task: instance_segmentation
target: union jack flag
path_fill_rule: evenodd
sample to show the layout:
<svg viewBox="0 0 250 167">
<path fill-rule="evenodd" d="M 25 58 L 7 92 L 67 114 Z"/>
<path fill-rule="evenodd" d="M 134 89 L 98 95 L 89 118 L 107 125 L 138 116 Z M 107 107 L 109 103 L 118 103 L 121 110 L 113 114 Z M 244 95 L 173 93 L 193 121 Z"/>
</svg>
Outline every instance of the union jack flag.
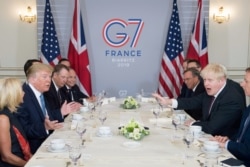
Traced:
<svg viewBox="0 0 250 167">
<path fill-rule="evenodd" d="M 201 65 L 202 68 L 204 68 L 208 63 L 207 41 L 206 35 L 206 31 L 204 15 L 203 9 L 202 0 L 199 0 L 198 3 L 198 9 L 194 25 L 192 32 L 191 39 L 187 53 L 187 59 L 195 59 L 199 61 Z"/>
<path fill-rule="evenodd" d="M 182 75 L 183 70 L 182 65 L 184 58 L 183 45 L 182 41 L 180 24 L 178 10 L 177 4 L 176 0 L 174 0 L 173 3 L 173 8 L 170 22 L 167 37 L 163 56 L 161 64 L 161 67 L 159 79 L 159 84 L 158 93 L 159 93 L 163 96 L 168 96 L 169 98 L 176 97 L 180 94 L 180 90 L 183 82 Z"/>
<path fill-rule="evenodd" d="M 46 0 L 44 15 L 44 16 L 43 35 L 41 47 L 41 50 L 42 54 L 40 58 L 43 63 L 52 65 L 53 66 L 57 64 L 59 63 L 57 62 L 61 59 L 60 50 L 59 44 L 55 27 L 53 16 L 51 11 L 50 2 L 49 0 Z"/>
<path fill-rule="evenodd" d="M 84 29 L 83 25 L 81 12 L 79 6 L 79 0 L 75 0 L 75 6 L 73 18 L 73 25 L 69 47 L 68 54 L 68 58 L 71 64 L 71 67 L 76 71 L 78 78 L 78 84 L 81 90 L 85 95 L 90 96 L 92 95 L 91 80 L 91 76 L 89 66 L 89 62 L 88 55 L 85 38 Z"/>
</svg>

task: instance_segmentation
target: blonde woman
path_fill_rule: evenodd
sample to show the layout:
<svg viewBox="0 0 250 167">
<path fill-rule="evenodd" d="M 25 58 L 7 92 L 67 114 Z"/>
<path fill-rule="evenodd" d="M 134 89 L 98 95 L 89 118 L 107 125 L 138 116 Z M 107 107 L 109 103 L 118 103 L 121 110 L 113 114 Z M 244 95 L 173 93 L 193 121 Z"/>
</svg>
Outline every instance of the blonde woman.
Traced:
<svg viewBox="0 0 250 167">
<path fill-rule="evenodd" d="M 29 145 L 26 139 L 26 136 L 22 128 L 17 119 L 14 115 L 20 103 L 22 103 L 24 94 L 22 90 L 21 82 L 17 79 L 13 78 L 5 78 L 0 80 L 0 130 L 1 128 L 0 137 L 0 167 L 11 167 L 24 166 L 31 156 Z"/>
</svg>

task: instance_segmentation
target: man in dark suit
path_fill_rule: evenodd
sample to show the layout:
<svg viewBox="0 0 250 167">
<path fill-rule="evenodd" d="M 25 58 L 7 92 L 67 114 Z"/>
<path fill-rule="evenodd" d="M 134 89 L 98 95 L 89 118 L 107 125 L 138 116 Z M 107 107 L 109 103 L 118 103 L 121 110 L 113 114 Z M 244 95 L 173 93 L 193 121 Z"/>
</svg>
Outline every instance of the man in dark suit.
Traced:
<svg viewBox="0 0 250 167">
<path fill-rule="evenodd" d="M 59 64 L 55 66 L 53 71 L 52 74 L 52 80 L 48 91 L 44 93 L 44 96 L 47 101 L 48 101 L 48 105 L 49 105 L 51 109 L 60 109 L 63 104 L 66 103 L 67 103 L 67 98 L 60 89 L 61 88 L 66 84 L 69 72 L 69 68 L 66 66 L 62 64 Z M 67 104 L 74 106 L 72 107 L 77 108 L 79 109 L 79 105 L 74 102 L 70 103 Z"/>
<path fill-rule="evenodd" d="M 250 104 L 245 110 L 242 117 L 240 127 L 237 134 L 229 139 L 228 137 L 224 136 L 215 136 L 215 138 L 213 139 L 217 140 L 222 148 L 225 148 L 231 153 L 238 159 L 243 161 L 246 166 L 250 166 Z M 243 88 L 246 96 L 250 97 L 250 67 L 246 69 L 246 73 L 244 79 L 244 80 L 241 84 L 241 85 Z"/>
<path fill-rule="evenodd" d="M 183 63 L 183 67 L 184 73 L 187 69 L 192 68 L 193 68 L 200 72 L 201 70 L 201 66 L 199 62 L 199 61 L 192 59 L 185 59 Z M 193 91 L 189 88 L 187 86 L 185 82 L 185 80 L 182 85 L 182 87 L 180 95 L 179 94 L 178 98 L 187 98 L 192 96 L 193 95 Z"/>
<path fill-rule="evenodd" d="M 75 109 L 65 104 L 60 108 L 56 110 L 51 110 L 48 105 L 48 103 L 43 97 L 43 93 L 49 90 L 51 82 L 51 74 L 52 70 L 50 66 L 41 63 L 37 63 L 39 64 L 32 65 L 27 72 L 27 83 L 24 83 L 23 87 L 24 95 L 23 102 L 18 109 L 17 116 L 25 131 L 30 144 L 31 152 L 35 153 L 38 148 L 41 144 L 48 136 L 52 130 L 57 129 L 63 127 L 63 116 L 69 113 Z"/>
<path fill-rule="evenodd" d="M 191 97 L 196 96 L 204 92 L 205 92 L 205 90 L 203 80 L 200 75 L 200 72 L 195 68 L 189 68 L 185 71 L 184 72 L 183 77 L 184 82 L 187 86 L 187 87 L 191 92 L 189 96 L 186 96 L 186 98 L 190 98 Z M 187 114 L 188 114 L 193 118 L 196 120 L 201 120 L 202 118 L 202 109 L 200 108 L 196 109 L 190 110 L 185 110 Z"/>
<path fill-rule="evenodd" d="M 68 67 L 69 69 L 71 65 L 70 64 L 69 60 L 65 58 L 61 58 L 58 63 L 58 64 L 62 64 Z"/>
<path fill-rule="evenodd" d="M 69 73 L 66 84 L 65 83 L 64 87 L 60 88 L 62 93 L 63 93 L 63 97 L 64 95 L 67 99 L 67 102 L 71 102 L 73 101 L 77 102 L 81 104 L 83 104 L 83 99 L 87 99 L 89 97 L 87 96 L 82 92 L 81 91 L 77 84 L 76 83 L 77 78 L 76 73 L 74 69 L 70 68 L 69 71 Z"/>
<path fill-rule="evenodd" d="M 180 94 L 179 94 L 178 98 L 190 97 L 190 96 L 192 92 L 192 91 L 188 89 L 186 84 L 184 83 L 186 82 L 183 82 Z M 185 59 L 183 62 L 182 67 L 183 67 L 183 71 L 186 71 L 187 69 L 187 67 L 189 59 Z"/>
<path fill-rule="evenodd" d="M 242 112 L 245 108 L 245 96 L 240 93 L 238 89 L 239 88 L 234 85 L 238 85 L 233 81 L 227 79 L 227 72 L 225 67 L 221 65 L 217 64 L 209 64 L 202 70 L 201 75 L 203 79 L 206 92 L 191 98 L 173 99 L 166 99 L 157 94 L 152 95 L 158 98 L 162 105 L 169 106 L 179 109 L 191 109 L 202 108 L 202 119 L 199 121 L 190 120 L 186 121 L 185 125 L 198 125 L 202 127 L 202 131 L 209 134 L 216 135 L 225 135 L 230 137 L 235 134 L 240 125 L 240 121 L 242 114 Z"/>
<path fill-rule="evenodd" d="M 190 68 L 194 68 L 200 72 L 202 70 L 201 67 L 200 62 L 197 60 L 193 59 L 189 59 L 187 63 L 187 69 Z"/>
</svg>

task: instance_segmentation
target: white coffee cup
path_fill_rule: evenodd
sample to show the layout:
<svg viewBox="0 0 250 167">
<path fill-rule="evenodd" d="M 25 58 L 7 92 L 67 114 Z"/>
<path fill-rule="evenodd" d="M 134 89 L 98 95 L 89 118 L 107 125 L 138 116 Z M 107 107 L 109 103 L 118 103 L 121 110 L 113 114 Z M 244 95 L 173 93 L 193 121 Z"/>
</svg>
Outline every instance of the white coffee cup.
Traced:
<svg viewBox="0 0 250 167">
<path fill-rule="evenodd" d="M 180 114 L 177 114 L 181 121 L 182 122 L 184 122 L 186 118 L 186 114 L 182 113 L 178 113 Z"/>
<path fill-rule="evenodd" d="M 107 135 L 111 133 L 111 131 L 110 127 L 104 126 L 101 127 L 100 126 L 98 130 L 99 134 L 103 135 Z"/>
<path fill-rule="evenodd" d="M 74 113 L 73 115 L 72 113 L 72 119 L 75 120 L 80 120 L 84 117 L 82 115 Z"/>
<path fill-rule="evenodd" d="M 81 108 L 80 106 L 80 112 L 85 113 L 83 112 L 88 112 L 89 110 L 90 109 L 86 106 L 82 106 Z"/>
<path fill-rule="evenodd" d="M 217 141 L 213 141 L 207 140 L 209 141 L 204 141 L 203 145 L 205 150 L 209 152 L 214 152 L 218 150 L 219 148 L 219 143 Z"/>
<path fill-rule="evenodd" d="M 50 147 L 54 150 L 60 150 L 64 148 L 66 143 L 65 142 L 63 139 L 52 139 L 50 142 Z"/>
<path fill-rule="evenodd" d="M 189 128 L 190 132 L 194 135 L 195 138 L 200 137 L 202 129 L 202 127 L 197 125 L 191 125 Z"/>
</svg>

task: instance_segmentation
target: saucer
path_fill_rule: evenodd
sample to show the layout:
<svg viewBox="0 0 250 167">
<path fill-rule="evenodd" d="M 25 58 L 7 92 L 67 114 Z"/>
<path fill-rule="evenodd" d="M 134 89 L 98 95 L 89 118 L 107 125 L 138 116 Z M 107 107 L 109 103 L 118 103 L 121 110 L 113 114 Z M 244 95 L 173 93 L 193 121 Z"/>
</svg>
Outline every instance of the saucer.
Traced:
<svg viewBox="0 0 250 167">
<path fill-rule="evenodd" d="M 134 141 L 130 141 L 122 143 L 122 147 L 123 145 L 124 147 L 132 149 L 137 148 L 141 146 L 141 143 Z"/>
<path fill-rule="evenodd" d="M 111 132 L 107 134 L 101 134 L 98 132 L 95 134 L 99 137 L 112 137 L 113 136 L 112 132 Z"/>
<path fill-rule="evenodd" d="M 218 154 L 222 152 L 222 149 L 220 148 L 215 151 L 209 151 L 207 150 L 203 147 L 201 147 L 201 151 L 204 153 L 211 154 Z"/>
<path fill-rule="evenodd" d="M 66 150 L 68 149 L 66 145 L 64 148 L 56 150 L 52 149 L 49 145 L 47 148 L 47 149 L 48 152 L 57 153 L 68 151 Z"/>
</svg>

